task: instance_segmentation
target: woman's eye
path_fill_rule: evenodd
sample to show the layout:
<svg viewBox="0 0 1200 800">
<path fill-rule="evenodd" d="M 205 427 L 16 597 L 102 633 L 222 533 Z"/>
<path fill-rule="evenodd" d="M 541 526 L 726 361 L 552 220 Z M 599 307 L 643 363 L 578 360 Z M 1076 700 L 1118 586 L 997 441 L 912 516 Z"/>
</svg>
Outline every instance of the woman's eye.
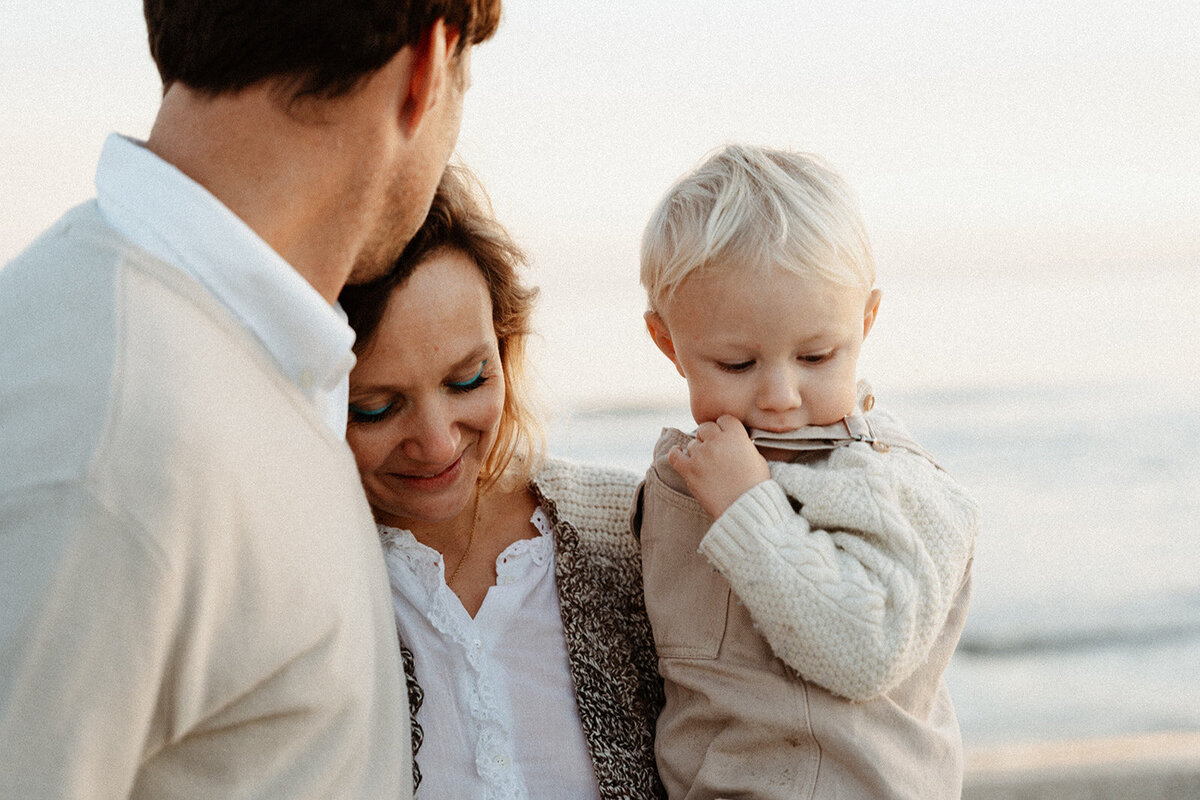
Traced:
<svg viewBox="0 0 1200 800">
<path fill-rule="evenodd" d="M 460 382 L 450 382 L 446 385 L 453 391 L 459 393 L 464 393 L 472 391 L 479 388 L 487 382 L 489 378 L 483 374 L 488 362 L 485 359 L 480 365 L 478 370 L 472 377 Z"/>
<path fill-rule="evenodd" d="M 718 367 L 723 371 L 733 373 L 739 373 L 747 370 L 754 365 L 755 361 L 749 361 L 732 363 L 724 362 L 718 362 Z"/>
<path fill-rule="evenodd" d="M 348 407 L 348 421 L 352 423 L 371 423 L 378 422 L 386 418 L 395 405 L 394 401 L 376 409 L 371 409 L 363 408 L 352 403 Z"/>
</svg>

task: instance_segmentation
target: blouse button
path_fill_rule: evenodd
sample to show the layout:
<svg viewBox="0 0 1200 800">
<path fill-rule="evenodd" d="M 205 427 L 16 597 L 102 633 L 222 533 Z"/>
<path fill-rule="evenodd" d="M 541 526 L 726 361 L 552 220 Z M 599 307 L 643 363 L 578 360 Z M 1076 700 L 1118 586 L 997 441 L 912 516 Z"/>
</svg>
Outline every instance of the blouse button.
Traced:
<svg viewBox="0 0 1200 800">
<path fill-rule="evenodd" d="M 508 760 L 503 754 L 498 754 L 493 757 L 493 763 L 499 768 L 506 771 L 508 768 Z"/>
</svg>

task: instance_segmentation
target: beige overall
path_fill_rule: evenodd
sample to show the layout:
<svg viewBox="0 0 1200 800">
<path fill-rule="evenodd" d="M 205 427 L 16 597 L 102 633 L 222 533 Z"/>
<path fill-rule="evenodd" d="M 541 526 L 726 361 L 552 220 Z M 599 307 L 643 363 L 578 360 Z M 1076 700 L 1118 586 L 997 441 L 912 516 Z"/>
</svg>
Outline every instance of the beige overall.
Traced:
<svg viewBox="0 0 1200 800">
<path fill-rule="evenodd" d="M 672 800 L 704 798 L 909 798 L 921 800 L 959 798 L 962 778 L 962 738 L 942 675 L 961 634 L 970 594 L 970 569 L 963 577 L 951 611 L 925 664 L 891 691 L 867 702 L 852 702 L 811 683 L 777 659 L 725 578 L 697 550 L 713 520 L 702 510 L 666 457 L 671 445 L 686 443 L 691 437 L 676 431 L 660 439 L 634 513 L 634 531 L 641 531 L 645 599 L 665 684 L 666 705 L 658 721 L 656 750 L 661 777 Z M 844 424 L 809 431 L 804 439 L 791 445 L 769 436 L 768 446 L 799 450 L 830 449 L 855 440 L 873 443 L 882 458 L 890 443 L 927 455 L 906 437 L 873 430 L 857 414 Z"/>
</svg>

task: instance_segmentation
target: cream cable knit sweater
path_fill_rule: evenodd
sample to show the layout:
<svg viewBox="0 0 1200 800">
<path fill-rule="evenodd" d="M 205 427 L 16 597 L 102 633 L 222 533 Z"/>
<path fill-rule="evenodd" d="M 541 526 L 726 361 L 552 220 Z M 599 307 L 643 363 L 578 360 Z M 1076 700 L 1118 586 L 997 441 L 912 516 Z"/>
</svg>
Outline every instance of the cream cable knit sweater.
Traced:
<svg viewBox="0 0 1200 800">
<path fill-rule="evenodd" d="M 862 442 L 836 449 L 810 463 L 770 463 L 772 477 L 745 493 L 714 523 L 700 545 L 701 552 L 727 580 L 778 657 L 804 677 L 850 700 L 866 700 L 892 689 L 924 662 L 946 619 L 971 558 L 980 514 L 975 501 L 948 475 L 922 457 L 897 447 L 883 454 Z M 797 514 L 789 498 L 801 505 Z"/>
</svg>

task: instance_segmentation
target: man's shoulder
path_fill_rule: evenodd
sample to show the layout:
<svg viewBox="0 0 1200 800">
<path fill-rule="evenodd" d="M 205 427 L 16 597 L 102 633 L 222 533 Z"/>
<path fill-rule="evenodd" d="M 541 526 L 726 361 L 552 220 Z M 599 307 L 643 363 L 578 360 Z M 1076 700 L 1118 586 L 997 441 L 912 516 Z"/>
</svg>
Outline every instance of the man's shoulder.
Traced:
<svg viewBox="0 0 1200 800">
<path fill-rule="evenodd" d="M 294 441 L 306 428 L 321 436 L 320 419 L 263 348 L 214 297 L 185 273 L 137 249 L 105 225 L 91 203 L 70 212 L 0 273 L 0 393 L 6 413 L 0 417 L 0 444 L 7 456 L 0 470 L 0 487 L 82 479 L 107 464 L 115 467 L 132 460 L 144 462 L 146 477 L 168 460 L 189 461 L 198 469 L 216 454 L 243 450 L 283 427 Z"/>
<path fill-rule="evenodd" d="M 128 292 L 132 283 L 141 280 L 210 308 L 220 308 L 218 301 L 194 279 L 178 267 L 165 263 L 134 243 L 105 221 L 94 199 L 68 211 L 0 270 L 0 307 L 16 313 L 0 319 L 0 323 L 10 327 L 27 328 L 36 321 L 68 327 L 79 323 L 79 313 L 96 308 L 105 309 L 104 303 L 120 292 Z"/>
<path fill-rule="evenodd" d="M 155 286 L 158 292 L 183 296 L 191 303 L 217 303 L 202 287 L 178 269 L 164 263 L 139 248 L 106 223 L 93 200 L 69 210 L 0 271 L 0 328 L 5 342 L 19 355 L 27 355 L 22 346 L 44 351 L 36 342 L 54 342 L 61 356 L 71 355 L 73 338 L 81 344 L 97 339 L 110 340 L 121 338 L 120 327 L 134 315 L 155 310 L 160 305 L 158 296 L 139 306 L 136 302 L 144 296 L 146 287 Z"/>
<path fill-rule="evenodd" d="M 99 211 L 97 203 L 93 198 L 70 209 L 41 233 L 0 270 L 0 284 L 5 292 L 28 287 L 23 281 L 35 279 L 84 260 L 103 261 L 118 256 L 122 248 L 130 245 L 119 233 L 105 222 Z"/>
<path fill-rule="evenodd" d="M 107 417 L 112 374 L 116 363 L 115 308 L 112 301 L 115 270 L 103 266 L 116 260 L 117 244 L 110 241 L 93 203 L 86 203 L 67 213 L 0 271 L 0 386 L 5 412 L 0 418 L 0 448 L 6 455 L 0 463 L 0 489 L 76 480 L 85 473 Z"/>
<path fill-rule="evenodd" d="M 0 390 L 9 391 L 28 383 L 21 375 L 36 375 L 65 391 L 117 381 L 144 391 L 177 392 L 172 378 L 190 378 L 202 384 L 191 389 L 203 392 L 233 380 L 237 371 L 278 376 L 282 385 L 289 383 L 261 344 L 208 290 L 182 269 L 162 261 L 138 247 L 105 223 L 93 201 L 71 210 L 0 272 L 0 338 L 6 345 L 0 353 Z"/>
</svg>

